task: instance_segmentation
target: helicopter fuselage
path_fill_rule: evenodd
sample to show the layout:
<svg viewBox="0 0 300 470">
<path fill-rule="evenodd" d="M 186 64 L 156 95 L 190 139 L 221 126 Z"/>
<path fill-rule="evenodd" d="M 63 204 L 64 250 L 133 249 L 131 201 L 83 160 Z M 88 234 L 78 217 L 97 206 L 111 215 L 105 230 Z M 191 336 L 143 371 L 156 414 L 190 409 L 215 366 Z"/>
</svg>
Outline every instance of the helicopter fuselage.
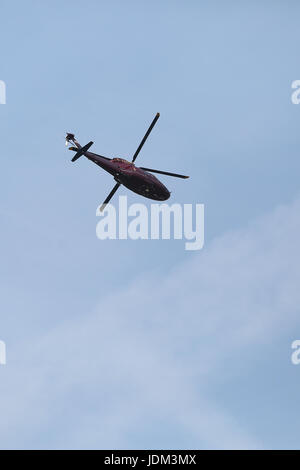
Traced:
<svg viewBox="0 0 300 470">
<path fill-rule="evenodd" d="M 123 185 L 132 191 L 147 198 L 160 201 L 164 201 L 170 198 L 170 193 L 166 187 L 152 174 L 134 165 L 135 164 L 124 159 L 118 158 L 109 159 L 93 153 L 91 152 L 86 152 L 85 156 L 90 160 L 112 175 L 114 177 L 115 181 Z"/>
</svg>

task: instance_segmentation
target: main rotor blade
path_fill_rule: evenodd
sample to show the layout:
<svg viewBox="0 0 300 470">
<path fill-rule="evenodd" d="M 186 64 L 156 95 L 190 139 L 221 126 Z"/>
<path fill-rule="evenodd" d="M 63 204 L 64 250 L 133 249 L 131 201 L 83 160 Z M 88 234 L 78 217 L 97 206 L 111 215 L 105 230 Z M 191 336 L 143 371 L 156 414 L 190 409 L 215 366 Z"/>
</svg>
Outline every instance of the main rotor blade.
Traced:
<svg viewBox="0 0 300 470">
<path fill-rule="evenodd" d="M 117 183 L 109 194 L 105 201 L 103 203 L 100 208 L 100 212 L 102 212 L 104 210 L 106 205 L 111 199 L 117 190 L 121 185 L 120 183 Z"/>
<path fill-rule="evenodd" d="M 133 163 L 136 159 L 145 142 L 153 128 L 161 114 L 157 113 L 151 124 L 148 129 L 140 144 L 135 153 L 133 157 L 132 161 Z"/>
<path fill-rule="evenodd" d="M 190 177 L 188 176 L 187 176 L 179 174 L 167 172 L 159 170 L 151 169 L 143 167 L 139 167 L 143 170 L 155 173 L 171 176 L 175 177 L 182 178 L 186 179 Z"/>
</svg>

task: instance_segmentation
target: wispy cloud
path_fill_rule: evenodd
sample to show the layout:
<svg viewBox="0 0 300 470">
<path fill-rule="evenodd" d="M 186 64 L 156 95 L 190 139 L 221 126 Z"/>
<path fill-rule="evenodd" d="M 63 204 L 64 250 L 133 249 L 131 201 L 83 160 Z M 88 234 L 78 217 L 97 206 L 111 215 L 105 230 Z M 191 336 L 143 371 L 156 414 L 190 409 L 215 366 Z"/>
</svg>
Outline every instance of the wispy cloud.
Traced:
<svg viewBox="0 0 300 470">
<path fill-rule="evenodd" d="M 151 273 L 130 284 L 127 289 L 119 290 L 117 286 L 114 294 L 102 298 L 92 312 L 83 312 L 81 319 L 68 320 L 44 336 L 32 339 L 30 344 L 9 352 L 10 360 L 1 379 L 0 422 L 0 447 L 135 448 L 175 447 L 224 448 L 257 448 L 265 446 L 263 441 L 241 424 L 231 411 L 210 397 L 215 386 L 221 386 L 226 362 L 230 359 L 239 362 L 251 360 L 246 353 L 249 348 L 258 347 L 291 329 L 297 321 L 300 293 L 298 288 L 300 279 L 299 256 L 300 200 L 296 200 L 292 205 L 280 207 L 241 230 L 232 231 L 215 240 L 203 250 L 166 275 Z"/>
</svg>

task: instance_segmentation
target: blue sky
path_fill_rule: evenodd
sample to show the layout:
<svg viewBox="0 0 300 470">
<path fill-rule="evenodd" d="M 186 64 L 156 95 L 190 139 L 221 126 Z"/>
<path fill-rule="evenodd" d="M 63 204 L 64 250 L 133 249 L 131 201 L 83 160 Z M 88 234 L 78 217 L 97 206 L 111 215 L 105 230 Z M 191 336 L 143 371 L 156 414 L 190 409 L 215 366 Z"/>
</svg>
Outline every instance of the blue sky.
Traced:
<svg viewBox="0 0 300 470">
<path fill-rule="evenodd" d="M 291 81 L 300 79 L 298 57 L 300 6 L 295 2 L 207 2 L 63 1 L 1 2 L 1 60 L 0 77 L 7 85 L 7 105 L 0 105 L 1 171 L 0 339 L 7 343 L 7 366 L 0 366 L 0 448 L 300 448 L 298 427 L 300 370 L 291 363 L 291 342 L 300 336 L 299 305 L 299 189 L 300 107 L 291 103 Z M 65 131 L 74 132 L 82 144 L 94 139 L 94 150 L 104 155 L 130 158 L 157 110 L 162 115 L 136 163 L 144 166 L 191 174 L 189 181 L 161 178 L 172 192 L 171 202 L 205 204 L 205 248 L 199 253 L 185 251 L 183 241 L 101 241 L 96 238 L 96 209 L 114 185 L 111 177 L 83 158 L 73 165 L 63 143 Z M 118 194 L 127 194 L 129 202 L 141 202 L 140 198 L 123 188 Z"/>
</svg>

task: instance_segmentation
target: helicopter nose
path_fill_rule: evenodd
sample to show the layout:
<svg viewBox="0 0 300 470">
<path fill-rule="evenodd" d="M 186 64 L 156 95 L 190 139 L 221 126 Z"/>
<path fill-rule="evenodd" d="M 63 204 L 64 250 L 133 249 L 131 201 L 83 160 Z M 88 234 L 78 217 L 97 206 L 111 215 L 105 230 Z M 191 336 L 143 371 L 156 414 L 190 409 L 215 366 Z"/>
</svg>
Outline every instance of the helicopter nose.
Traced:
<svg viewBox="0 0 300 470">
<path fill-rule="evenodd" d="M 169 199 L 171 194 L 166 188 L 161 192 L 160 196 L 160 200 L 164 201 Z"/>
</svg>

